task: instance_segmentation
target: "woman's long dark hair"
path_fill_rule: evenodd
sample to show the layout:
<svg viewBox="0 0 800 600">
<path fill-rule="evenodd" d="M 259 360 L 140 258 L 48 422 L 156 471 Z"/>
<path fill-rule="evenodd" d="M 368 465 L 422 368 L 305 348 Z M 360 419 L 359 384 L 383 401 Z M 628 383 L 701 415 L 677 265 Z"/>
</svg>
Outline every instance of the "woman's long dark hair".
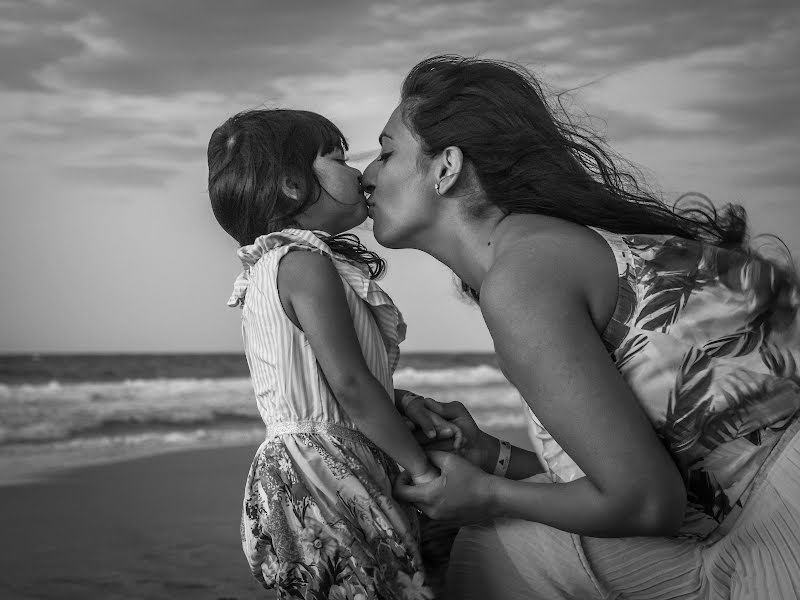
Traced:
<svg viewBox="0 0 800 600">
<path fill-rule="evenodd" d="M 671 207 L 641 185 L 635 176 L 618 168 L 623 161 L 608 148 L 596 133 L 575 123 L 559 104 L 549 107 L 539 82 L 522 65 L 498 60 L 442 55 L 424 60 L 415 66 L 404 80 L 401 95 L 404 119 L 409 127 L 420 139 L 426 155 L 433 156 L 449 146 L 457 146 L 471 165 L 489 202 L 507 213 L 533 213 L 552 216 L 618 233 L 669 234 L 729 247 L 743 247 L 747 240 L 747 221 L 744 208 L 731 203 L 719 211 L 701 194 L 688 195 Z M 463 290 L 476 298 L 475 291 L 462 284 Z"/>
<path fill-rule="evenodd" d="M 348 149 L 347 141 L 338 128 L 327 119 L 313 112 L 281 109 L 255 109 L 241 112 L 229 118 L 212 133 L 208 147 L 208 192 L 215 217 L 224 230 L 242 246 L 252 244 L 257 237 L 291 227 L 299 227 L 295 218 L 321 197 L 322 187 L 313 169 L 313 164 L 318 155 L 325 155 L 339 148 Z M 341 234 L 323 238 L 331 250 L 368 268 L 371 278 L 378 278 L 385 272 L 385 261 L 376 253 L 368 250 L 354 234 Z M 282 182 L 287 179 L 300 183 L 298 200 L 284 194 Z"/>
</svg>

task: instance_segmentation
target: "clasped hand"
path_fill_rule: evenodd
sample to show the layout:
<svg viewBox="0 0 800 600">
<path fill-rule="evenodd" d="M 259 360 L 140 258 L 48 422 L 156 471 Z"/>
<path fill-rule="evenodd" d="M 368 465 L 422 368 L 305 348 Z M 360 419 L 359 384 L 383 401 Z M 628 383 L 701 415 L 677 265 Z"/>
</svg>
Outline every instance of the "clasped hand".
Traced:
<svg viewBox="0 0 800 600">
<path fill-rule="evenodd" d="M 425 448 L 430 461 L 439 471 L 439 475 L 426 483 L 413 483 L 408 473 L 401 474 L 395 485 L 394 493 L 400 499 L 413 504 L 432 519 L 452 519 L 463 523 L 476 522 L 487 518 L 490 499 L 490 477 L 480 469 L 486 453 L 482 443 L 485 436 L 477 426 L 473 418 L 460 402 L 443 403 L 403 390 L 398 390 L 398 407 L 404 414 L 420 444 Z"/>
</svg>

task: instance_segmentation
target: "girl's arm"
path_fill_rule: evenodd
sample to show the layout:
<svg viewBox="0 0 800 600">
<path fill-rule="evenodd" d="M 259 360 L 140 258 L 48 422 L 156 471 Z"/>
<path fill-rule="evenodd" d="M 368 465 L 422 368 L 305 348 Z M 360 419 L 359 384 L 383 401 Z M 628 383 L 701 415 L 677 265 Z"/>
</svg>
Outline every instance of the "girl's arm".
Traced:
<svg viewBox="0 0 800 600">
<path fill-rule="evenodd" d="M 281 261 L 278 271 L 278 285 L 286 313 L 290 318 L 295 317 L 298 325 L 304 331 L 331 391 L 359 429 L 365 435 L 408 471 L 412 477 L 419 479 L 432 469 L 425 454 L 395 408 L 384 387 L 371 373 L 364 359 L 346 299 L 341 278 L 329 258 L 319 253 L 304 251 L 295 251 L 287 254 Z"/>
</svg>

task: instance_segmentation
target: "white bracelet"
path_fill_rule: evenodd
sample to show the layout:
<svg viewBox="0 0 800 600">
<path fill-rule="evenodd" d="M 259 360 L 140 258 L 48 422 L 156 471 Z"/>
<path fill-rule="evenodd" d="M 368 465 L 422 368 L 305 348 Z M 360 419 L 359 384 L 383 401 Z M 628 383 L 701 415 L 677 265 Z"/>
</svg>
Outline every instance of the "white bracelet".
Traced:
<svg viewBox="0 0 800 600">
<path fill-rule="evenodd" d="M 505 477 L 510 461 L 512 447 L 510 443 L 504 440 L 500 440 L 500 449 L 493 475 L 501 477 Z"/>
</svg>

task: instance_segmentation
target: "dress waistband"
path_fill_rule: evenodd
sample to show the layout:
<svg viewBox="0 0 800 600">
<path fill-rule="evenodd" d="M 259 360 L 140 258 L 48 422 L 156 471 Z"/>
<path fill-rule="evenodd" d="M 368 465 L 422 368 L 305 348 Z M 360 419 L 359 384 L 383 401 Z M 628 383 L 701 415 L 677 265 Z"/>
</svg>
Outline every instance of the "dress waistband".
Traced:
<svg viewBox="0 0 800 600">
<path fill-rule="evenodd" d="M 307 421 L 284 421 L 269 423 L 266 424 L 266 437 L 267 439 L 284 435 L 295 434 L 323 434 L 345 439 L 370 446 L 375 447 L 375 444 L 361 432 L 341 424 L 323 421 Z"/>
</svg>

